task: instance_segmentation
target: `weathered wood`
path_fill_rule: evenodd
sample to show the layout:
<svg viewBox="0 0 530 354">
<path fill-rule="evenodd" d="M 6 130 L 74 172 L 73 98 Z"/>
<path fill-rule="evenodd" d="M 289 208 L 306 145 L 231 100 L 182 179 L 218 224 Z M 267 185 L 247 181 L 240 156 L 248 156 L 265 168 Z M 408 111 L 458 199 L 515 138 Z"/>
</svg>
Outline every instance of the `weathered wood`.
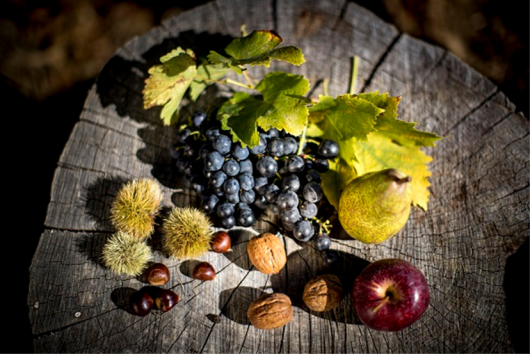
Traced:
<svg viewBox="0 0 530 354">
<path fill-rule="evenodd" d="M 507 260 L 529 237 L 528 186 L 528 122 L 491 82 L 442 49 L 409 37 L 357 5 L 344 1 L 238 1 L 218 0 L 177 15 L 145 35 L 132 40 L 112 57 L 88 94 L 83 111 L 58 163 L 43 233 L 32 263 L 28 302 L 36 352 L 320 352 L 510 352 L 514 350 L 506 318 L 505 268 Z M 319 82 L 328 77 L 333 96 L 348 91 L 352 56 L 361 58 L 357 90 L 386 92 L 402 98 L 399 113 L 403 120 L 418 122 L 418 127 L 445 136 L 436 147 L 424 150 L 435 159 L 430 165 L 432 194 L 428 212 L 415 208 L 405 228 L 395 237 L 380 245 L 365 245 L 346 237 L 334 240 L 332 247 L 342 253 L 339 265 L 330 269 L 314 249 L 282 236 L 288 255 L 287 267 L 278 275 L 267 276 L 250 267 L 245 245 L 253 233 L 240 231 L 233 232 L 234 252 L 224 255 L 210 252 L 196 260 L 180 261 L 164 257 L 154 236 L 155 261 L 163 261 L 174 274 L 168 286 L 182 296 L 177 308 L 167 313 L 154 312 L 142 319 L 129 313 L 123 299 L 144 285 L 137 279 L 116 274 L 104 267 L 100 259 L 103 246 L 113 231 L 108 219 L 110 205 L 121 183 L 136 177 L 156 177 L 163 186 L 165 207 L 199 204 L 195 192 L 183 192 L 167 149 L 175 140 L 174 129 L 162 126 L 158 109 L 143 110 L 141 93 L 148 68 L 161 56 L 178 45 L 189 46 L 200 52 L 238 36 L 242 23 L 250 30 L 275 28 L 287 43 L 300 46 L 308 62 L 298 68 L 276 63 L 270 67 L 307 75 L 316 94 L 323 92 Z M 340 276 L 348 293 L 354 278 L 369 262 L 388 257 L 408 259 L 425 273 L 432 292 L 431 306 L 418 322 L 400 333 L 385 333 L 369 330 L 355 317 L 350 296 L 346 296 L 338 309 L 322 314 L 311 312 L 301 301 L 302 286 L 314 275 L 330 271 Z M 278 330 L 264 331 L 252 327 L 246 317 L 247 304 L 264 292 L 288 293 L 295 305 L 292 322 Z M 219 272 L 214 282 L 200 282 L 189 277 L 193 265 L 198 260 L 208 260 Z M 256 231 L 274 231 L 271 220 L 257 222 Z M 204 100 L 222 95 L 224 91 L 209 90 Z M 250 70 L 257 76 L 267 71 L 263 67 Z"/>
</svg>

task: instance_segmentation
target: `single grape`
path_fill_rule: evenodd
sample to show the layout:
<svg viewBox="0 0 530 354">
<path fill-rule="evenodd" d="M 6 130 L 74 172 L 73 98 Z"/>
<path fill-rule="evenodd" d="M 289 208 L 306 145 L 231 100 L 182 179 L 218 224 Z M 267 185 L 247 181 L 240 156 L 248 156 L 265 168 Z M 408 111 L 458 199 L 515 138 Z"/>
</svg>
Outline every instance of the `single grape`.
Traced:
<svg viewBox="0 0 530 354">
<path fill-rule="evenodd" d="M 245 173 L 241 174 L 237 177 L 240 185 L 240 188 L 245 191 L 248 191 L 253 189 L 255 184 L 255 181 L 253 176 L 249 173 Z"/>
<path fill-rule="evenodd" d="M 239 160 L 240 170 L 240 174 L 247 173 L 253 174 L 253 168 L 252 161 L 249 159 Z"/>
<path fill-rule="evenodd" d="M 301 156 L 297 155 L 292 155 L 287 159 L 286 164 L 287 170 L 292 173 L 302 172 L 304 170 L 305 166 L 304 160 Z"/>
<path fill-rule="evenodd" d="M 299 211 L 297 207 L 293 209 L 289 210 L 281 210 L 279 215 L 282 221 L 290 223 L 294 223 L 293 224 L 301 219 L 301 216 Z"/>
<path fill-rule="evenodd" d="M 214 172 L 210 178 L 210 182 L 213 187 L 221 187 L 228 177 L 223 171 L 219 170 L 219 171 Z"/>
<path fill-rule="evenodd" d="M 199 175 L 194 175 L 196 176 L 192 177 L 191 184 L 191 188 L 194 190 L 199 194 L 203 192 L 206 188 L 207 183 L 204 177 Z"/>
<path fill-rule="evenodd" d="M 271 128 L 267 131 L 267 136 L 268 134 L 269 138 L 276 138 L 280 136 L 280 133 L 278 129 L 276 128 Z"/>
<path fill-rule="evenodd" d="M 239 183 L 237 179 L 232 177 L 230 177 L 224 182 L 223 186 L 224 192 L 227 194 L 225 195 L 235 194 L 239 192 L 240 187 Z"/>
<path fill-rule="evenodd" d="M 306 182 L 320 182 L 321 180 L 321 176 L 319 172 L 313 169 L 310 169 L 304 173 L 304 178 Z"/>
<path fill-rule="evenodd" d="M 192 144 L 194 143 L 185 145 L 183 153 L 186 156 L 193 159 L 196 158 L 199 154 L 199 149 L 196 144 Z"/>
<path fill-rule="evenodd" d="M 216 171 L 221 169 L 224 163 L 224 158 L 221 154 L 221 153 L 217 151 L 213 151 L 213 152 L 208 153 L 204 159 L 204 168 L 208 171 Z"/>
<path fill-rule="evenodd" d="M 227 216 L 229 217 L 221 218 L 220 219 L 220 223 L 223 228 L 228 229 L 229 229 L 235 226 L 236 222 L 236 220 L 234 216 Z"/>
<path fill-rule="evenodd" d="M 315 203 L 321 200 L 324 195 L 322 188 L 320 184 L 316 182 L 311 182 L 307 184 L 306 184 L 303 189 L 303 196 L 305 200 Z"/>
<path fill-rule="evenodd" d="M 234 143 L 236 144 L 232 144 L 231 153 L 232 157 L 233 157 L 238 160 L 242 160 L 246 159 L 249 155 L 250 153 L 248 148 L 246 147 L 243 148 L 240 144 L 241 143 Z"/>
<path fill-rule="evenodd" d="M 264 191 L 264 195 L 268 203 L 275 203 L 281 191 L 280 191 L 279 187 L 275 184 L 269 184 L 265 187 Z"/>
<path fill-rule="evenodd" d="M 207 115 L 204 111 L 196 111 L 192 116 L 192 123 L 197 127 L 199 127 L 203 122 L 206 119 Z"/>
<path fill-rule="evenodd" d="M 195 168 L 192 162 L 190 161 L 185 165 L 184 174 L 186 176 L 191 177 L 195 175 Z"/>
<path fill-rule="evenodd" d="M 220 218 L 226 218 L 233 215 L 235 211 L 234 204 L 233 204 L 229 202 L 222 202 L 217 205 L 216 210 L 217 216 Z"/>
<path fill-rule="evenodd" d="M 177 135 L 177 142 L 183 144 L 184 144 L 186 139 L 190 136 L 191 132 L 191 130 L 187 128 L 183 128 L 185 129 L 180 130 Z"/>
<path fill-rule="evenodd" d="M 271 156 L 280 157 L 284 155 L 284 144 L 282 139 L 280 138 L 272 138 L 269 143 L 268 146 L 268 151 Z"/>
<path fill-rule="evenodd" d="M 202 201 L 202 206 L 204 210 L 208 213 L 210 213 L 215 210 L 215 208 L 218 202 L 219 202 L 219 198 L 214 194 L 210 194 L 212 195 L 205 196 Z"/>
<path fill-rule="evenodd" d="M 207 171 L 204 167 L 203 169 L 203 176 L 207 178 L 208 179 L 212 178 L 210 177 L 215 173 L 212 171 Z"/>
<path fill-rule="evenodd" d="M 229 153 L 231 149 L 232 142 L 230 138 L 226 135 L 222 134 L 219 134 L 215 139 L 212 144 L 213 148 L 223 155 Z"/>
<path fill-rule="evenodd" d="M 305 170 L 309 170 L 313 169 L 314 165 L 314 163 L 312 159 L 308 158 L 306 158 L 305 160 L 304 158 Z"/>
<path fill-rule="evenodd" d="M 252 190 L 241 190 L 239 193 L 239 198 L 241 202 L 245 203 L 250 204 L 254 203 L 256 196 L 255 191 L 251 189 Z"/>
<path fill-rule="evenodd" d="M 287 155 L 292 155 L 296 153 L 298 149 L 298 143 L 294 137 L 290 136 L 285 136 L 287 137 L 282 138 L 284 149 L 284 155 L 289 156 Z"/>
<path fill-rule="evenodd" d="M 259 176 L 261 177 L 255 177 L 254 180 L 254 189 L 258 194 L 263 195 L 265 191 L 265 188 L 268 184 L 268 179 L 265 177 Z"/>
<path fill-rule="evenodd" d="M 277 198 L 276 203 L 280 209 L 281 210 L 290 210 L 295 208 L 298 206 L 299 200 L 297 194 L 291 190 L 280 193 Z"/>
<path fill-rule="evenodd" d="M 270 205 L 266 200 L 265 196 L 263 195 L 257 195 L 255 201 L 254 200 L 254 205 L 260 209 L 265 210 Z"/>
<path fill-rule="evenodd" d="M 282 191 L 286 191 L 291 190 L 289 191 L 297 192 L 300 187 L 300 181 L 299 177 L 295 174 L 290 174 L 285 176 L 282 180 Z"/>
<path fill-rule="evenodd" d="M 192 165 L 191 161 L 188 159 L 184 157 L 181 157 L 181 158 L 177 160 L 176 164 L 178 172 L 184 174 L 186 169 L 188 165 Z"/>
<path fill-rule="evenodd" d="M 217 128 L 209 128 L 205 133 L 207 139 L 211 142 L 213 142 L 216 138 L 216 137 L 220 135 L 220 130 Z"/>
<path fill-rule="evenodd" d="M 339 261 L 340 257 L 338 251 L 329 249 L 322 253 L 322 257 L 323 257 L 325 263 L 329 265 L 333 264 Z"/>
<path fill-rule="evenodd" d="M 253 212 L 250 208 L 239 208 L 237 212 L 235 218 L 236 216 L 236 223 L 244 227 L 248 227 L 254 224 L 255 220 L 256 220 L 255 216 Z"/>
<path fill-rule="evenodd" d="M 236 204 L 240 202 L 240 199 L 239 194 L 237 191 L 236 193 L 230 194 L 225 194 L 225 199 L 226 201 L 231 203 L 235 205 Z"/>
<path fill-rule="evenodd" d="M 182 157 L 183 153 L 182 148 L 181 150 L 177 144 L 174 144 L 168 149 L 171 157 L 172 158 L 176 160 L 177 160 Z"/>
<path fill-rule="evenodd" d="M 295 223 L 292 231 L 295 238 L 300 241 L 305 242 L 309 241 L 314 234 L 315 231 L 313 226 L 310 221 L 306 220 L 300 220 Z"/>
<path fill-rule="evenodd" d="M 301 204 L 300 209 L 300 214 L 304 217 L 309 219 L 314 217 L 318 214 L 318 209 L 316 205 L 312 202 L 306 200 Z"/>
<path fill-rule="evenodd" d="M 323 158 L 317 158 L 314 160 L 313 167 L 314 169 L 320 173 L 323 173 L 328 171 L 329 169 L 329 162 L 327 159 Z"/>
<path fill-rule="evenodd" d="M 268 178 L 275 176 L 277 171 L 278 166 L 277 163 L 272 157 L 268 156 L 262 156 L 256 163 L 256 168 L 261 175 Z"/>
<path fill-rule="evenodd" d="M 232 177 L 238 175 L 240 171 L 240 167 L 239 163 L 235 160 L 231 158 L 227 159 L 226 159 L 222 167 L 222 171 L 228 176 Z"/>
<path fill-rule="evenodd" d="M 325 158 L 328 159 L 338 156 L 339 152 L 339 148 L 338 143 L 332 140 L 326 139 L 321 142 L 317 151 L 317 152 L 320 156 Z"/>
<path fill-rule="evenodd" d="M 220 187 L 214 187 L 213 186 L 212 191 L 216 196 L 220 197 L 224 197 L 225 195 L 224 189 L 223 186 L 218 186 Z"/>
<path fill-rule="evenodd" d="M 236 208 L 240 209 L 247 208 L 245 209 L 250 209 L 250 207 L 249 203 L 241 202 L 236 205 Z"/>
<path fill-rule="evenodd" d="M 323 233 L 318 235 L 313 239 L 313 243 L 314 247 L 319 251 L 322 251 L 327 250 L 331 247 L 331 243 L 332 243 L 331 239 L 327 233 Z"/>
</svg>

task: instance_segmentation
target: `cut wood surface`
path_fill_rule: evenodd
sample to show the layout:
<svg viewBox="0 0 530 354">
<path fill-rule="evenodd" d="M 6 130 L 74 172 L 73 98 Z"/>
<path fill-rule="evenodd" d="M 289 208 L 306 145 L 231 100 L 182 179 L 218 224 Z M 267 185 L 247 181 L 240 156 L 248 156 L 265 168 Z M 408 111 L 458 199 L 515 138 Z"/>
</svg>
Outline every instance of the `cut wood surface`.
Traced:
<svg viewBox="0 0 530 354">
<path fill-rule="evenodd" d="M 36 352 L 190 352 L 194 353 L 275 352 L 301 353 L 356 352 L 514 352 L 507 312 L 511 306 L 505 283 L 507 262 L 522 247 L 528 247 L 529 227 L 529 122 L 495 85 L 448 52 L 401 33 L 358 5 L 344 1 L 274 1 L 218 0 L 174 16 L 141 37 L 131 40 L 108 62 L 87 97 L 83 111 L 63 151 L 55 173 L 45 225 L 31 268 L 28 302 Z M 155 251 L 154 260 L 167 264 L 173 275 L 168 286 L 182 297 L 177 307 L 166 313 L 155 311 L 141 318 L 126 311 L 125 300 L 133 291 L 146 285 L 136 278 L 117 274 L 103 266 L 101 259 L 103 246 L 114 230 L 109 221 L 109 207 L 122 183 L 137 177 L 154 177 L 162 184 L 165 207 L 200 205 L 196 193 L 184 190 L 168 150 L 175 141 L 175 128 L 162 125 L 158 108 L 143 109 L 142 92 L 148 68 L 176 46 L 188 47 L 200 54 L 225 45 L 231 39 L 239 36 L 242 24 L 252 29 L 275 29 L 287 45 L 298 45 L 308 61 L 299 68 L 276 63 L 269 68 L 251 68 L 256 77 L 276 68 L 307 76 L 316 95 L 322 92 L 322 81 L 328 78 L 330 95 L 346 93 L 350 80 L 352 56 L 360 58 L 357 92 L 379 91 L 402 97 L 398 112 L 401 119 L 418 122 L 417 128 L 445 136 L 435 147 L 423 150 L 435 159 L 430 164 L 431 198 L 427 212 L 415 207 L 403 231 L 380 245 L 365 245 L 347 237 L 334 238 L 332 248 L 341 252 L 339 264 L 327 266 L 318 252 L 308 244 L 296 243 L 291 237 L 279 235 L 288 254 L 287 266 L 277 275 L 264 275 L 250 265 L 245 246 L 254 233 L 247 231 L 231 231 L 234 252 L 226 254 L 208 253 L 196 259 L 183 261 L 166 257 L 160 250 L 157 233 L 150 242 Z M 389 257 L 407 259 L 424 272 L 431 290 L 431 304 L 420 320 L 399 333 L 373 331 L 361 324 L 354 312 L 350 295 L 353 279 L 370 262 Z M 290 296 L 294 306 L 293 318 L 286 326 L 272 330 L 255 329 L 245 316 L 248 304 L 262 294 L 279 291 Z M 324 272 L 339 275 L 347 294 L 337 309 L 321 313 L 310 311 L 301 300 L 302 289 L 309 279 Z M 196 261 L 209 261 L 218 271 L 215 281 L 202 282 L 189 277 Z M 274 217 L 257 222 L 254 230 L 276 232 Z M 214 99 L 223 95 L 223 88 L 212 87 L 200 100 Z"/>
</svg>

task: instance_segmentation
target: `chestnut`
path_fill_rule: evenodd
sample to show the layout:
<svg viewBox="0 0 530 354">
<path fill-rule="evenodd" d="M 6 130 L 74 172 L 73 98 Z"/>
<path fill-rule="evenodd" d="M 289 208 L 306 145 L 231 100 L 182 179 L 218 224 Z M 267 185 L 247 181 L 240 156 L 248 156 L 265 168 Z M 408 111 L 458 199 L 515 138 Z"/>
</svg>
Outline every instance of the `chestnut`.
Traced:
<svg viewBox="0 0 530 354">
<path fill-rule="evenodd" d="M 146 269 L 145 273 L 145 277 L 148 283 L 152 285 L 158 286 L 166 284 L 170 278 L 170 272 L 167 266 L 161 263 L 154 263 Z"/>
<path fill-rule="evenodd" d="M 148 314 L 152 310 L 153 306 L 153 299 L 147 291 L 140 290 L 133 293 L 130 298 L 130 305 L 133 312 L 139 316 L 144 316 Z"/>
<path fill-rule="evenodd" d="M 160 290 L 155 298 L 155 303 L 158 309 L 159 309 L 164 312 L 166 312 L 173 308 L 178 302 L 179 301 L 179 297 L 176 293 L 171 290 L 167 289 L 160 289 Z"/>
<path fill-rule="evenodd" d="M 228 233 L 224 231 L 220 231 L 216 233 L 211 242 L 211 248 L 214 252 L 219 253 L 224 253 L 230 250 L 231 248 L 231 239 Z"/>
<path fill-rule="evenodd" d="M 200 262 L 194 267 L 192 276 L 196 279 L 206 281 L 212 280 L 214 279 L 216 274 L 215 270 L 212 265 L 207 262 Z"/>
</svg>

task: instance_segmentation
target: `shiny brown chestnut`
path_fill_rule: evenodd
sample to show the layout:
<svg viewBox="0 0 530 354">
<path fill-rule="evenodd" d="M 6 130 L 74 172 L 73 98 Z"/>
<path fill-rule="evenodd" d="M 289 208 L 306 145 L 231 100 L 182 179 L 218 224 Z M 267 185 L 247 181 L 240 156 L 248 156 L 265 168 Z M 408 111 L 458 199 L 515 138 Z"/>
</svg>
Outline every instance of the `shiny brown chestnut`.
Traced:
<svg viewBox="0 0 530 354">
<path fill-rule="evenodd" d="M 157 286 L 164 285 L 169 281 L 170 277 L 170 272 L 167 266 L 161 263 L 154 263 L 146 269 L 145 274 L 146 279 L 149 284 Z"/>
<path fill-rule="evenodd" d="M 193 278 L 200 280 L 207 281 L 212 280 L 215 278 L 216 274 L 215 270 L 212 265 L 207 262 L 200 262 L 195 266 L 192 274 Z"/>
<path fill-rule="evenodd" d="M 224 231 L 220 231 L 215 234 L 215 235 L 212 240 L 211 244 L 211 248 L 214 252 L 219 253 L 224 253 L 230 250 L 231 248 L 231 239 L 228 233 Z"/>
<path fill-rule="evenodd" d="M 130 305 L 133 312 L 139 316 L 144 316 L 151 312 L 153 305 L 153 299 L 147 291 L 140 290 L 133 293 L 130 298 Z"/>
<path fill-rule="evenodd" d="M 173 308 L 178 302 L 179 301 L 179 297 L 176 293 L 171 290 L 167 289 L 160 289 L 160 290 L 155 298 L 155 303 L 158 309 L 159 309 L 164 312 L 166 312 Z"/>
</svg>

